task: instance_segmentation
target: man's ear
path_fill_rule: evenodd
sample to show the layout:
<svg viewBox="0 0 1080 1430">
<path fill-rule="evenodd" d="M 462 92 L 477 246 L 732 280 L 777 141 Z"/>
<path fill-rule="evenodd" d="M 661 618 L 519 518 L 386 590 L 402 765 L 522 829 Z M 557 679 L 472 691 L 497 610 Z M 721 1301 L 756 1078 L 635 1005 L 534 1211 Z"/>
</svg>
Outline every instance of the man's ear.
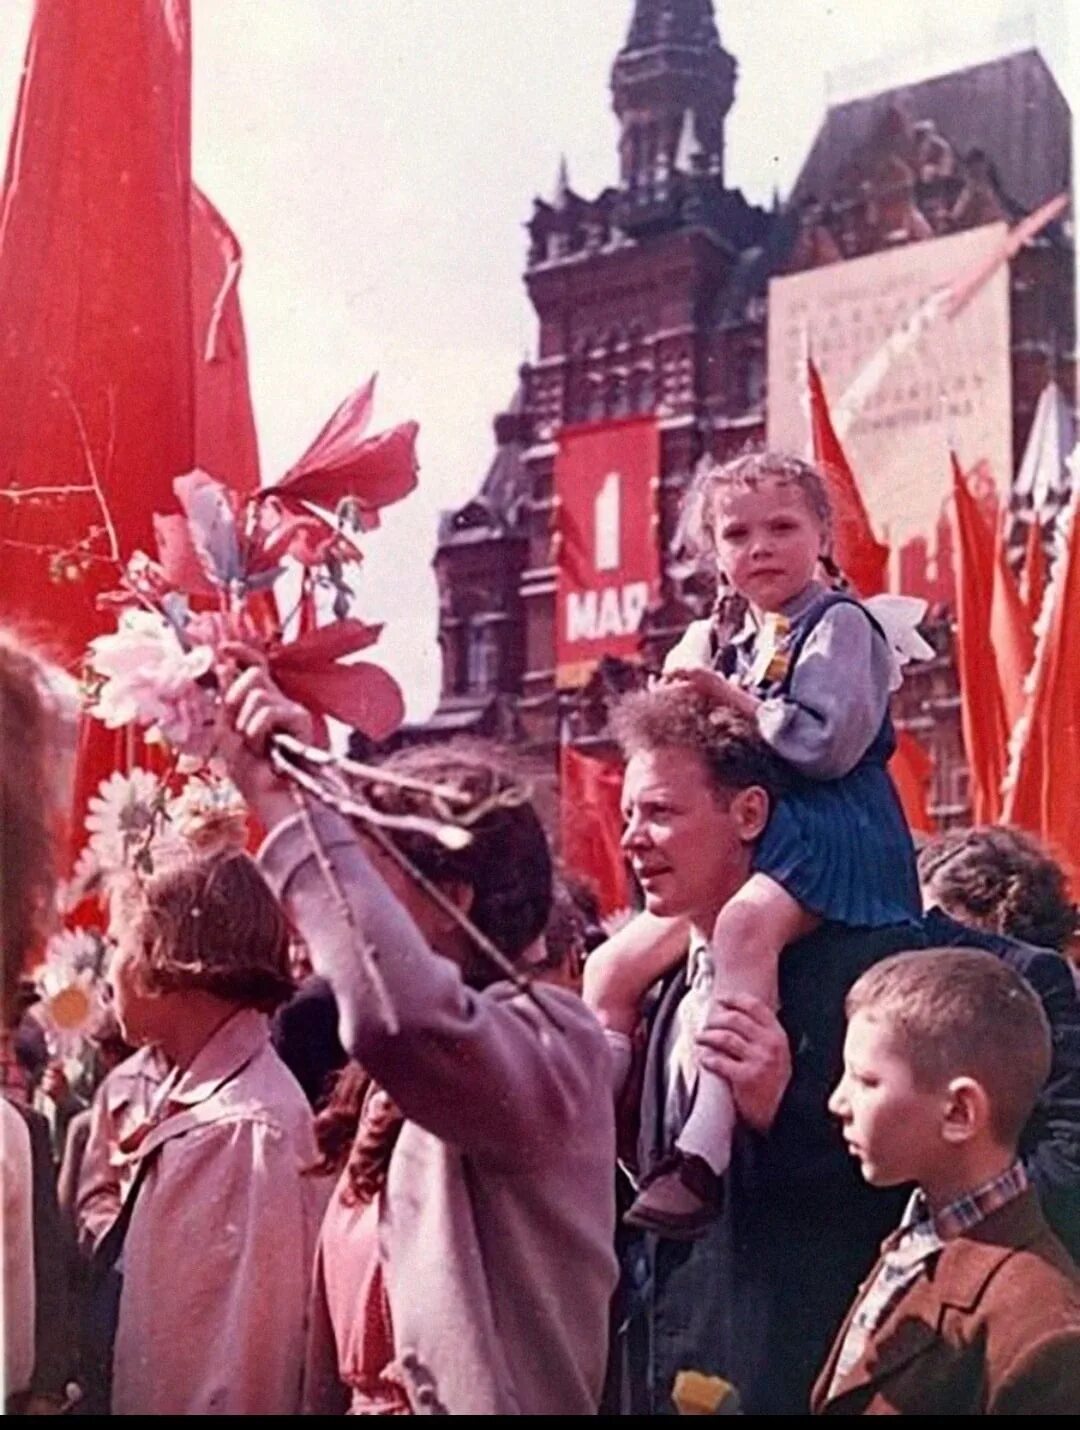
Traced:
<svg viewBox="0 0 1080 1430">
<path fill-rule="evenodd" d="M 942 1129 L 943 1139 L 954 1145 L 969 1142 L 990 1125 L 990 1102 L 985 1088 L 973 1078 L 965 1076 L 952 1079 L 947 1088 Z"/>
<path fill-rule="evenodd" d="M 759 786 L 750 786 L 739 791 L 732 797 L 729 808 L 729 812 L 734 822 L 737 835 L 745 843 L 755 842 L 762 834 L 768 821 L 771 810 L 770 798 L 765 789 Z"/>
</svg>

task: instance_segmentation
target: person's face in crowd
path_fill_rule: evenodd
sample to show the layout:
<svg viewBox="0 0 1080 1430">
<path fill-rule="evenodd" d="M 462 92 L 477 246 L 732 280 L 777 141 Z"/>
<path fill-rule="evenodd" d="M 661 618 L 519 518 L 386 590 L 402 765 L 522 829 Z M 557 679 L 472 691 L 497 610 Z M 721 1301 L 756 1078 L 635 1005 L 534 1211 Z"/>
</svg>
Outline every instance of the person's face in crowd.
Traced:
<svg viewBox="0 0 1080 1430">
<path fill-rule="evenodd" d="M 289 943 L 289 965 L 290 973 L 295 983 L 299 986 L 314 973 L 307 946 L 300 938 L 292 937 Z"/>
<path fill-rule="evenodd" d="M 158 1041 L 162 1032 L 163 1002 L 162 996 L 147 991 L 141 974 L 142 944 L 138 918 L 133 916 L 131 907 L 117 907 L 112 910 L 108 933 L 113 949 L 108 966 L 107 979 L 112 995 L 112 1005 L 124 1040 L 133 1047 Z"/>
<path fill-rule="evenodd" d="M 824 534 L 801 489 L 794 482 L 765 478 L 755 489 L 738 487 L 716 493 L 713 525 L 718 569 L 731 585 L 757 609 L 774 612 L 800 593 L 813 578 L 823 550 Z"/>
<path fill-rule="evenodd" d="M 748 878 L 752 843 L 760 836 L 768 817 L 768 796 L 757 786 L 721 798 L 710 781 L 703 759 L 692 749 L 664 748 L 634 754 L 629 760 L 624 777 L 622 803 L 625 824 L 622 845 L 640 885 L 648 912 L 663 917 L 686 917 L 708 934 L 722 905 Z"/>
<path fill-rule="evenodd" d="M 886 1187 L 915 1181 L 924 1184 L 933 1180 L 945 1141 L 943 1134 L 947 1099 L 940 1091 L 925 1091 L 916 1086 L 910 1065 L 898 1051 L 886 1022 L 864 1011 L 857 1011 L 849 1021 L 844 1048 L 844 1072 L 830 1099 L 829 1111 L 840 1120 L 844 1138 L 850 1152 L 858 1159 L 864 1179 L 873 1186 Z"/>
</svg>

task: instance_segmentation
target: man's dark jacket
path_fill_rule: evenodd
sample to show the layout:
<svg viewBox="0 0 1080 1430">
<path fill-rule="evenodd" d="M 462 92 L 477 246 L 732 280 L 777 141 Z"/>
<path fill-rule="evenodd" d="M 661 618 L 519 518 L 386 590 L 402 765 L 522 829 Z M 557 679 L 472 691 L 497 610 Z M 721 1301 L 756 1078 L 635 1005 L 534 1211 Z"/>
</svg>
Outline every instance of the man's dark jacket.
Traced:
<svg viewBox="0 0 1080 1430">
<path fill-rule="evenodd" d="M 964 946 L 980 948 L 995 954 L 1030 983 L 1043 1005 L 1052 1032 L 1052 1064 L 1047 1082 L 1021 1139 L 1020 1150 L 1032 1182 L 1038 1192 L 1042 1210 L 1053 1231 L 1076 1260 L 1080 1261 L 1080 1000 L 1069 964 L 1057 951 L 1038 948 L 1002 935 L 972 929 L 935 908 L 926 914 L 922 927 L 929 947 Z"/>
<path fill-rule="evenodd" d="M 897 1224 L 906 1191 L 877 1192 L 865 1185 L 826 1103 L 841 1074 L 846 992 L 863 971 L 890 953 L 922 945 L 917 929 L 858 931 L 828 927 L 787 948 L 780 961 L 780 1019 L 792 1047 L 792 1078 L 768 1135 L 737 1126 L 723 1212 L 704 1238 L 691 1244 L 628 1236 L 622 1248 L 624 1275 L 620 1333 L 614 1350 L 620 1365 L 609 1386 L 608 1404 L 627 1413 L 672 1413 L 670 1394 L 676 1372 L 683 1369 L 721 1375 L 737 1386 L 744 1410 L 754 1414 L 806 1413 L 811 1385 L 860 1281 L 876 1259 L 882 1239 Z M 686 985 L 684 964 L 667 977 L 651 1020 L 640 1109 L 638 1165 L 645 1172 L 665 1150 L 662 1116 L 668 1029 Z"/>
</svg>

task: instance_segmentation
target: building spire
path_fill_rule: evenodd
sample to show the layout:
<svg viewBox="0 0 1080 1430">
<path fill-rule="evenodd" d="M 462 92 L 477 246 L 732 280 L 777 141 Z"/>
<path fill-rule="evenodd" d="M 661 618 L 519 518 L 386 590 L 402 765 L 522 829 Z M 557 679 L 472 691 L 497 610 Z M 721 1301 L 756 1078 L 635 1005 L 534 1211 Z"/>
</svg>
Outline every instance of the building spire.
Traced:
<svg viewBox="0 0 1080 1430">
<path fill-rule="evenodd" d="M 721 45 L 712 0 L 636 0 L 626 41 L 616 58 L 612 74 L 613 105 L 620 124 L 620 178 L 625 189 L 647 188 L 658 170 L 683 168 L 684 148 L 682 141 L 687 132 L 688 114 L 702 167 L 722 180 L 725 118 L 734 100 L 736 62 Z"/>
<path fill-rule="evenodd" d="M 570 184 L 568 166 L 565 152 L 560 157 L 553 194 L 552 203 L 554 208 L 561 211 L 567 207 L 570 195 Z"/>
<path fill-rule="evenodd" d="M 625 50 L 644 49 L 663 44 L 696 45 L 720 44 L 712 0 L 636 0 L 627 39 Z"/>
<path fill-rule="evenodd" d="M 697 167 L 697 161 L 704 155 L 697 137 L 695 113 L 689 106 L 684 113 L 682 126 L 674 161 L 674 168 L 685 174 L 695 173 Z"/>
</svg>

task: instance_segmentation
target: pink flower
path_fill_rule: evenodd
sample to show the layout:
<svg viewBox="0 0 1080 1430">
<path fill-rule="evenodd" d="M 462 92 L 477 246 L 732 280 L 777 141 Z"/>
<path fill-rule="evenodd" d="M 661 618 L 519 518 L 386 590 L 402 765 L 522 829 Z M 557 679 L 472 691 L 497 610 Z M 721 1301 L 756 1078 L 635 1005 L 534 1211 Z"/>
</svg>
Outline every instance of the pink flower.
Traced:
<svg viewBox="0 0 1080 1430">
<path fill-rule="evenodd" d="M 99 637 L 89 644 L 90 667 L 104 679 L 90 711 L 110 729 L 133 723 L 150 729 L 150 733 L 183 752 L 204 757 L 213 749 L 215 716 L 213 691 L 198 682 L 213 668 L 214 650 L 206 643 L 185 651 L 174 628 L 158 613 L 130 609 L 123 612 L 116 633 Z"/>
</svg>

